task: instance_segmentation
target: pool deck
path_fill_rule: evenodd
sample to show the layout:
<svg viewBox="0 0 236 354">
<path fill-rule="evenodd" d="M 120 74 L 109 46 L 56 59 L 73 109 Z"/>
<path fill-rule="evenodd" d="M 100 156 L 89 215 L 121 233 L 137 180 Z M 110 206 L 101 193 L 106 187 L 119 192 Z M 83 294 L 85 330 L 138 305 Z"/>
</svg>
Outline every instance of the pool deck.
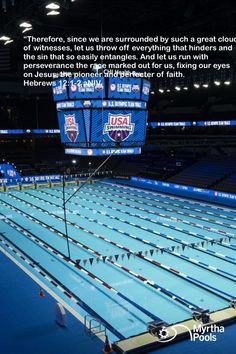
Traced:
<svg viewBox="0 0 236 354">
<path fill-rule="evenodd" d="M 39 286 L 7 257 L 0 251 L 0 298 L 1 302 L 0 311 L 0 316 L 1 320 L 0 325 L 0 350 L 1 354 L 15 354 L 19 353 L 28 354 L 72 354 L 79 353 L 88 354 L 95 353 L 93 354 L 101 353 L 104 343 L 95 336 L 91 337 L 85 333 L 83 324 L 79 321 L 66 310 L 66 327 L 61 327 L 56 324 L 54 315 L 55 299 L 45 292 L 43 298 L 39 298 Z"/>
<path fill-rule="evenodd" d="M 177 333 L 175 338 L 171 339 L 173 331 L 172 326 L 166 326 L 166 331 L 172 334 L 164 339 L 168 342 L 163 343 L 156 337 L 147 332 L 142 333 L 136 336 L 133 336 L 124 340 L 119 341 L 113 344 L 113 347 L 116 353 L 123 353 L 127 354 L 140 353 L 146 353 L 169 344 L 173 344 L 184 339 L 190 339 L 190 333 L 188 332 L 193 330 L 195 326 L 199 326 L 200 322 L 191 319 L 178 323 L 174 325 L 174 326 Z M 202 326 L 205 327 L 209 327 L 209 325 L 225 326 L 236 322 L 236 308 L 229 307 L 224 309 L 210 313 L 210 322 Z"/>
</svg>

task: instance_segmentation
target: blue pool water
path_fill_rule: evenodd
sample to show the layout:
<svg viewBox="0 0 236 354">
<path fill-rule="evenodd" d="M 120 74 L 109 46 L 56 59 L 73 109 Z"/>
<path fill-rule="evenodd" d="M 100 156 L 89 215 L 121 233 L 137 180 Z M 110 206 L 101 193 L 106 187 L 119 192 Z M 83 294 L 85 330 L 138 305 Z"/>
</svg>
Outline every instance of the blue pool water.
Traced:
<svg viewBox="0 0 236 354">
<path fill-rule="evenodd" d="M 229 306 L 230 299 L 236 296 L 235 270 L 236 260 L 236 242 L 234 237 L 236 226 L 236 210 L 229 208 L 148 191 L 102 181 L 94 184 L 85 186 L 70 201 L 67 205 L 68 230 L 71 255 L 71 262 L 66 259 L 67 249 L 62 204 L 62 187 L 16 190 L 0 193 L 0 246 L 6 249 L 74 309 L 83 316 L 88 312 L 94 316 L 103 319 L 112 336 L 112 341 L 145 331 L 149 322 L 157 318 L 172 323 L 190 318 L 193 310 L 200 307 L 212 311 Z M 67 198 L 73 193 L 75 187 L 69 186 L 65 188 Z"/>
</svg>

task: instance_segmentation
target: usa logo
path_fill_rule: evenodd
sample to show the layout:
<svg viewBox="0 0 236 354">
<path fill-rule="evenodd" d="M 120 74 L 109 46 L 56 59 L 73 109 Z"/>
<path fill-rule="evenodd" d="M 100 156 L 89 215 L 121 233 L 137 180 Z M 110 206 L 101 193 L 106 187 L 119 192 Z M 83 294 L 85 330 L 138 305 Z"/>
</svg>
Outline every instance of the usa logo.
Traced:
<svg viewBox="0 0 236 354">
<path fill-rule="evenodd" d="M 109 138 L 113 141 L 124 141 L 134 132 L 135 124 L 131 122 L 131 114 L 113 114 L 109 113 L 108 118 L 108 123 L 105 123 L 103 131 L 103 134 L 107 134 Z"/>
<path fill-rule="evenodd" d="M 65 133 L 70 141 L 73 142 L 75 142 L 79 134 L 79 130 L 78 123 L 76 123 L 75 116 L 75 114 L 71 114 L 69 115 L 64 115 L 65 121 L 64 127 L 65 131 Z"/>
</svg>

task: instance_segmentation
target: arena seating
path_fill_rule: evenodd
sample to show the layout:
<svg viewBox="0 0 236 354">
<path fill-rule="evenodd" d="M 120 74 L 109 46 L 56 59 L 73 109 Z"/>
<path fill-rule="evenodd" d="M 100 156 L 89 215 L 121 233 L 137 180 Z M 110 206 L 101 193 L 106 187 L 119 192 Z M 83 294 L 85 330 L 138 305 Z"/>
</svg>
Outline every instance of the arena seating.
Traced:
<svg viewBox="0 0 236 354">
<path fill-rule="evenodd" d="M 229 192 L 236 193 L 236 172 L 227 177 L 222 181 L 215 185 L 214 189 L 218 190 L 223 191 Z"/>
<path fill-rule="evenodd" d="M 209 155 L 172 177 L 168 179 L 169 182 L 190 185 L 199 187 L 204 188 L 214 187 L 214 189 L 218 189 L 216 187 L 217 182 L 221 180 L 231 173 L 236 169 L 236 159 L 233 159 L 232 156 L 216 155 Z"/>
</svg>

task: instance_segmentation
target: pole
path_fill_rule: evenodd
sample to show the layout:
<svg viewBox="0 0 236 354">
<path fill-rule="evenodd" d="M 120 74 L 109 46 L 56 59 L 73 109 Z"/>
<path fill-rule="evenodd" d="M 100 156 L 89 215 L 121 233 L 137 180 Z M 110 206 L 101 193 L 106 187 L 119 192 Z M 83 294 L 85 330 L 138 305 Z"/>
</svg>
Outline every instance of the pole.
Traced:
<svg viewBox="0 0 236 354">
<path fill-rule="evenodd" d="M 72 259 L 71 258 L 69 243 L 69 238 L 68 234 L 67 217 L 66 209 L 65 194 L 65 172 L 63 172 L 63 207 L 64 217 L 65 231 L 67 243 L 68 257 L 68 259 Z"/>
</svg>

